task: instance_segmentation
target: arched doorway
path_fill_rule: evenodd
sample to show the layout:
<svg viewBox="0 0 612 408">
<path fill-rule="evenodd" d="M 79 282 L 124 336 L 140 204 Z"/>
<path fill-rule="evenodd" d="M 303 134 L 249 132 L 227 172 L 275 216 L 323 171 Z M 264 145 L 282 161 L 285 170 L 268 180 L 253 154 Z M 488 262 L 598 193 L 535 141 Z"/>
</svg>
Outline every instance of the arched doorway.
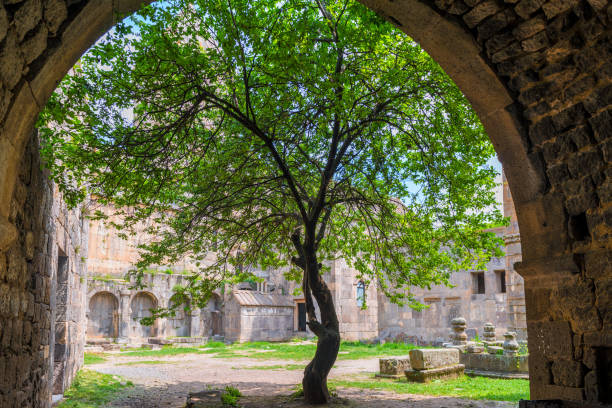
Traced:
<svg viewBox="0 0 612 408">
<path fill-rule="evenodd" d="M 115 295 L 109 292 L 98 292 L 92 296 L 89 302 L 87 325 L 87 338 L 116 338 L 118 335 L 118 309 L 119 303 Z"/>
<path fill-rule="evenodd" d="M 143 318 L 152 316 L 151 309 L 157 308 L 158 303 L 156 297 L 152 294 L 148 292 L 138 292 L 132 299 L 130 303 L 130 337 L 139 338 L 143 339 L 157 336 L 157 321 L 152 325 L 149 326 L 141 324 L 140 321 Z"/>
<path fill-rule="evenodd" d="M 525 280 L 533 398 L 610 401 L 612 397 L 601 392 L 609 376 L 607 366 L 612 347 L 609 335 L 612 319 L 612 248 L 610 233 L 611 174 L 610 125 L 612 118 L 610 96 L 611 26 L 607 1 L 537 2 L 526 0 L 517 2 L 405 1 L 361 0 L 412 36 L 438 61 L 470 99 L 490 135 L 503 164 L 516 206 L 523 246 L 523 260 L 518 269 Z M 8 31 L 1 34 L 2 96 L 0 106 L 0 251 L 26 263 L 29 242 L 44 250 L 43 222 L 28 226 L 16 221 L 16 213 L 23 219 L 37 219 L 35 213 L 44 211 L 44 200 L 39 200 L 37 209 L 26 208 L 24 203 L 13 205 L 15 193 L 33 187 L 19 173 L 32 162 L 32 156 L 23 156 L 37 115 L 57 83 L 78 58 L 120 15 L 138 6 L 139 1 L 84 0 L 74 7 L 60 1 L 46 0 L 40 3 L 22 2 L 32 8 L 32 18 L 14 21 L 14 12 L 8 16 Z M 8 282 L 10 296 L 28 297 L 36 285 L 25 286 L 30 276 L 39 278 L 36 261 L 17 279 Z M 557 373 L 579 367 L 583 375 L 572 384 L 553 375 L 553 364 Z M 44 325 L 34 325 L 34 336 L 43 337 Z M 45 389 L 38 389 L 31 398 L 45 400 Z M 16 354 L 29 357 L 31 351 L 25 347 Z M 45 363 L 38 363 L 40 376 L 44 376 Z M 20 393 L 9 394 L 18 402 Z M 20 315 L 24 322 L 32 318 Z"/>
<path fill-rule="evenodd" d="M 219 336 L 223 336 L 223 322 L 221 309 L 222 307 L 222 301 L 220 296 L 213 293 L 206 307 L 201 310 L 200 317 L 200 324 L 202 335 L 206 337 Z"/>
</svg>

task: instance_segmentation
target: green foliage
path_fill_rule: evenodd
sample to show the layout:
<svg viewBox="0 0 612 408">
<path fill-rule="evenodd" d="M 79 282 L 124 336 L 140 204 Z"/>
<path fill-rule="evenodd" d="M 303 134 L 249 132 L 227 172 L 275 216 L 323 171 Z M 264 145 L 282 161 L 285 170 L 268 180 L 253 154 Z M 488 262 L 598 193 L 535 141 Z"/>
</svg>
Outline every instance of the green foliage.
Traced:
<svg viewBox="0 0 612 408">
<path fill-rule="evenodd" d="M 240 391 L 236 388 L 231 386 L 226 386 L 225 391 L 228 394 L 235 397 L 241 397 L 242 395 Z"/>
<path fill-rule="evenodd" d="M 70 387 L 64 394 L 65 400 L 58 405 L 58 408 L 95 408 L 108 406 L 108 402 L 112 400 L 114 396 L 122 390 L 133 385 L 130 381 L 124 381 L 118 376 L 99 373 L 95 371 L 87 370 L 80 370 L 75 377 Z"/>
<path fill-rule="evenodd" d="M 221 400 L 224 406 L 231 406 L 233 407 L 238 406 L 238 400 L 242 395 L 238 389 L 234 387 L 230 386 L 226 386 L 225 390 L 221 395 Z"/>
<path fill-rule="evenodd" d="M 174 0 L 151 4 L 119 25 L 84 55 L 80 66 L 64 79 L 40 116 L 39 125 L 44 158 L 67 201 L 74 206 L 90 193 L 102 204 L 112 204 L 123 221 L 114 225 L 128 235 L 139 224 L 159 239 L 141 245 L 142 258 L 132 275 L 140 285 L 144 271 L 152 265 L 173 264 L 187 255 L 198 264 L 212 248 L 218 254 L 213 265 L 201 265 L 182 292 L 197 307 L 205 306 L 214 288 L 254 278 L 254 269 L 289 267 L 288 279 L 302 280 L 293 233 L 308 248 L 316 252 L 316 263 L 343 257 L 367 285 L 375 281 L 392 301 L 420 308 L 409 289 L 447 283 L 453 270 L 480 268 L 492 254 L 500 255 L 501 241 L 484 228 L 504 222 L 494 205 L 495 170 L 486 164 L 495 152 L 466 98 L 432 59 L 403 33 L 354 0 L 333 0 L 325 3 L 269 0 L 189 1 Z"/>
<path fill-rule="evenodd" d="M 400 381 L 377 379 L 341 380 L 330 380 L 330 384 L 340 387 L 387 390 L 399 393 L 441 396 L 450 396 L 470 399 L 483 400 L 509 401 L 516 402 L 522 399 L 529 399 L 529 381 L 521 379 L 497 379 L 482 377 L 471 377 L 465 376 L 458 379 L 450 380 L 436 380 L 429 383 L 412 383 L 404 380 Z"/>
</svg>

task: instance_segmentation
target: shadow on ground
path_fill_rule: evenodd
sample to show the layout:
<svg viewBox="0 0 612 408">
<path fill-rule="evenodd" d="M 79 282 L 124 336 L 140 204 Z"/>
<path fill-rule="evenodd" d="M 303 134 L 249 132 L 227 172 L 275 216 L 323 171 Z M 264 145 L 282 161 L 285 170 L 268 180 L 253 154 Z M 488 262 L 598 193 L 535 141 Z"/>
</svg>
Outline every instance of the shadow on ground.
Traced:
<svg viewBox="0 0 612 408">
<path fill-rule="evenodd" d="M 121 392 L 108 406 L 115 408 L 182 408 L 186 406 L 188 394 L 213 389 L 221 389 L 228 385 L 238 388 L 244 396 L 239 401 L 239 406 L 245 408 L 269 408 L 273 407 L 292 408 L 311 408 L 312 405 L 305 404 L 301 399 L 292 400 L 290 396 L 293 392 L 292 388 L 285 385 L 277 385 L 266 382 L 251 382 L 207 383 L 195 381 L 191 382 L 168 383 L 146 386 L 138 384 Z M 407 394 L 398 394 L 386 391 L 354 389 L 350 388 L 337 388 L 338 396 L 332 403 L 324 406 L 331 408 L 458 408 L 505 408 L 516 407 L 517 403 L 494 401 L 472 400 L 448 397 L 437 397 Z M 221 401 L 203 399 L 190 407 L 196 408 L 222 408 Z"/>
</svg>

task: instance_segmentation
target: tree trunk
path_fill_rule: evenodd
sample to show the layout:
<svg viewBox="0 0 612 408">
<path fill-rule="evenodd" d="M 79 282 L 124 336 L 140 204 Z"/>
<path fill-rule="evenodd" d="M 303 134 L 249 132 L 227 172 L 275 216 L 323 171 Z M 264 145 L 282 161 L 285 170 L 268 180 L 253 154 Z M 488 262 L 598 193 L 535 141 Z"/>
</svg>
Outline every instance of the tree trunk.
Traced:
<svg viewBox="0 0 612 408">
<path fill-rule="evenodd" d="M 331 292 L 319 273 L 320 266 L 317 261 L 316 253 L 314 249 L 306 247 L 304 253 L 306 260 L 304 274 L 304 289 L 310 329 L 318 336 L 317 347 L 314 358 L 305 369 L 302 383 L 306 402 L 313 404 L 323 404 L 329 402 L 330 397 L 327 385 L 327 377 L 337 357 L 340 344 L 339 323 L 337 317 Z M 312 297 L 314 297 L 319 307 L 320 317 L 320 322 L 316 320 Z"/>
<path fill-rule="evenodd" d="M 317 348 L 313 360 L 309 363 L 305 369 L 302 383 L 306 402 L 313 404 L 323 404 L 328 402 L 330 398 L 329 392 L 327 386 L 327 377 L 337 357 L 340 344 L 340 336 L 338 326 L 332 328 L 321 325 L 315 330 L 310 322 L 311 329 L 318 335 Z M 332 307 L 327 311 L 336 314 L 332 304 L 322 304 L 318 302 L 320 309 Z"/>
<path fill-rule="evenodd" d="M 318 338 L 315 356 L 305 369 L 302 382 L 305 401 L 311 404 L 324 404 L 330 401 L 330 397 L 327 385 L 327 377 L 337 357 L 340 344 L 339 324 L 331 292 L 319 272 L 321 267 L 317 260 L 315 240 L 313 232 L 314 227 L 308 230 L 304 244 L 301 241 L 299 228 L 295 230 L 291 238 L 299 256 L 292 258 L 292 262 L 303 270 L 303 283 L 302 288 L 304 294 L 309 327 Z M 313 296 L 319 306 L 320 322 L 316 318 Z"/>
</svg>

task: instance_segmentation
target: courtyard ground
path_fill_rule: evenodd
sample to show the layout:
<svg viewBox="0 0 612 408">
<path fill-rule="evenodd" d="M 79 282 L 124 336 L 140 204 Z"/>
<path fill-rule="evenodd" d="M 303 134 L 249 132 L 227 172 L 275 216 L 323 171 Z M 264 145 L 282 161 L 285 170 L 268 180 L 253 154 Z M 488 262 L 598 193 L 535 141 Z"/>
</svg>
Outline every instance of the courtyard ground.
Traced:
<svg viewBox="0 0 612 408">
<path fill-rule="evenodd" d="M 88 355 L 86 369 L 115 376 L 115 380 L 122 385 L 128 384 L 112 394 L 104 404 L 91 405 L 65 404 L 66 407 L 102 406 L 106 407 L 143 408 L 184 408 L 189 393 L 230 386 L 238 388 L 243 395 L 238 406 L 254 408 L 275 407 L 295 408 L 305 406 L 298 400 L 290 400 L 290 396 L 301 381 L 303 368 L 308 360 L 279 359 L 284 355 L 276 349 L 260 345 L 252 348 L 244 347 L 238 349 L 215 352 L 209 348 L 110 353 L 98 356 Z M 354 359 L 347 354 L 341 354 L 330 375 L 330 386 L 334 387 L 338 397 L 334 406 L 351 407 L 394 408 L 417 407 L 421 408 L 496 407 L 516 407 L 518 398 L 528 398 L 526 380 L 498 380 L 465 378 L 448 382 L 438 382 L 428 385 L 403 383 L 387 380 L 383 381 L 373 379 L 373 375 L 378 369 L 378 359 L 365 352 L 365 357 Z M 497 399 L 507 401 L 491 401 Z"/>
</svg>

